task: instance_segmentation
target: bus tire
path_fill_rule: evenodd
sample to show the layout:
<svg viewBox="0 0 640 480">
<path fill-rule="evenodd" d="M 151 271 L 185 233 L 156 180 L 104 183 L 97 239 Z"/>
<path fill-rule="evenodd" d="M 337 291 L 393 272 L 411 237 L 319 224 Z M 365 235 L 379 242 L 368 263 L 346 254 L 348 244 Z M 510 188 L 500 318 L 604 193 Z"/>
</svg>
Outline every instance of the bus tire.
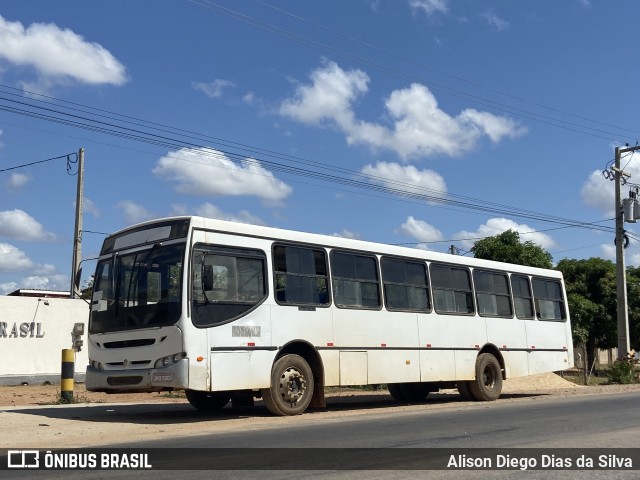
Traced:
<svg viewBox="0 0 640 480">
<path fill-rule="evenodd" d="M 426 383 L 414 382 L 409 383 L 403 383 L 398 385 L 403 395 L 405 400 L 409 402 L 420 402 L 424 401 L 430 392 L 430 385 Z"/>
<path fill-rule="evenodd" d="M 193 407 L 200 410 L 211 411 L 219 410 L 226 406 L 231 398 L 231 393 L 222 391 L 220 392 L 214 392 L 191 390 L 187 389 L 185 392 L 186 398 Z"/>
<path fill-rule="evenodd" d="M 278 359 L 272 367 L 271 382 L 271 388 L 261 390 L 262 397 L 265 405 L 270 412 L 276 415 L 285 416 L 298 415 L 304 412 L 312 400 L 314 389 L 314 379 L 312 371 L 309 365 L 300 355 L 288 354 Z"/>
<path fill-rule="evenodd" d="M 491 401 L 495 400 L 500 396 L 502 387 L 502 374 L 501 367 L 497 359 L 491 353 L 484 353 L 477 357 L 475 370 L 476 376 L 475 380 L 470 382 L 469 386 L 472 394 L 475 399 L 481 401 Z"/>
<path fill-rule="evenodd" d="M 401 388 L 400 387 L 401 384 L 388 384 L 387 387 L 391 396 L 397 401 L 399 402 L 403 402 L 407 401 Z"/>
<path fill-rule="evenodd" d="M 470 388 L 470 384 L 471 382 L 466 381 L 462 381 L 457 383 L 457 388 L 459 393 L 463 400 L 475 400 L 475 398 L 472 393 Z"/>
</svg>

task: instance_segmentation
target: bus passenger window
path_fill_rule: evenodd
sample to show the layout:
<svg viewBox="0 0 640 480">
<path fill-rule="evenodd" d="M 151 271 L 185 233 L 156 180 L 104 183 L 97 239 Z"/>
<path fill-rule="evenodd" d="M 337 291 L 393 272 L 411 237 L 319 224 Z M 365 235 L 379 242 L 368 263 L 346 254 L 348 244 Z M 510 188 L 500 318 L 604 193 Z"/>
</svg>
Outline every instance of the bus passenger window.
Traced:
<svg viewBox="0 0 640 480">
<path fill-rule="evenodd" d="M 506 274 L 476 270 L 474 270 L 473 275 L 478 306 L 478 312 L 481 316 L 512 317 L 513 315 L 508 279 Z"/>
<path fill-rule="evenodd" d="M 566 319 L 566 311 L 562 294 L 560 281 L 537 278 L 533 278 L 533 288 L 537 317 L 541 320 L 561 321 Z"/>
<path fill-rule="evenodd" d="M 420 263 L 388 258 L 382 258 L 381 265 L 385 302 L 388 310 L 395 310 L 421 312 L 428 312 L 430 307 L 426 266 L 424 263 Z"/>
<path fill-rule="evenodd" d="M 530 286 L 529 278 L 525 276 L 515 275 L 511 275 L 511 283 L 515 307 L 516 317 L 520 319 L 534 319 L 532 296 Z"/>
<path fill-rule="evenodd" d="M 281 304 L 324 306 L 329 305 L 330 301 L 328 290 L 328 280 L 326 258 L 326 252 L 321 249 L 293 246 L 276 245 L 273 250 L 273 258 L 275 274 L 275 291 L 276 301 Z"/>
<path fill-rule="evenodd" d="M 377 262 L 375 257 L 332 251 L 331 256 L 331 264 L 335 304 L 339 307 L 354 308 L 377 309 L 381 307 Z"/>
<path fill-rule="evenodd" d="M 475 312 L 469 271 L 465 268 L 458 268 L 447 265 L 431 264 L 431 277 L 434 301 L 434 306 L 437 313 L 445 313 L 452 314 L 456 313 L 471 314 Z"/>
</svg>

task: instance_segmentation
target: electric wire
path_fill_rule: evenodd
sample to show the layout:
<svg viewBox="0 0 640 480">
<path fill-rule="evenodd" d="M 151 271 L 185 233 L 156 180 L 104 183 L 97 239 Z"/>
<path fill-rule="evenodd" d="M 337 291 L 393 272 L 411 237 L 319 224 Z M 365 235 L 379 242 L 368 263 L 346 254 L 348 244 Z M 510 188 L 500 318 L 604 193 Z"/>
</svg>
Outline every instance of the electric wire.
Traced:
<svg viewBox="0 0 640 480">
<path fill-rule="evenodd" d="M 39 164 L 50 162 L 56 160 L 66 158 L 69 162 L 70 156 L 75 155 L 77 156 L 77 153 L 73 152 L 75 153 L 71 153 L 50 158 L 42 160 L 27 163 L 6 168 L 0 169 L 0 173 L 6 172 Z"/>
</svg>

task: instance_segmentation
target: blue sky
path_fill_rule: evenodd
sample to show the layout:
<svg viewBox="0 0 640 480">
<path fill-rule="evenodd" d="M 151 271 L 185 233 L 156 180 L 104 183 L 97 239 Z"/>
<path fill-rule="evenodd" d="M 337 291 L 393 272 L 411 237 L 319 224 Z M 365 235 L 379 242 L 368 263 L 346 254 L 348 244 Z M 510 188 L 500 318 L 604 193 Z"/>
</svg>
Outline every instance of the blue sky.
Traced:
<svg viewBox="0 0 640 480">
<path fill-rule="evenodd" d="M 444 251 L 452 244 L 467 252 L 476 239 L 512 228 L 552 252 L 555 262 L 563 258 L 613 257 L 613 184 L 601 176 L 617 145 L 635 145 L 640 133 L 637 123 L 638 35 L 626 20 L 639 17 L 640 4 L 634 1 L 542 0 L 523 2 L 455 0 L 359 0 L 312 2 L 265 0 L 169 0 L 108 2 L 8 0 L 0 8 L 0 170 L 86 150 L 83 259 L 96 257 L 105 234 L 154 217 L 191 213 L 285 228 Z M 0 173 L 0 294 L 19 288 L 69 289 L 77 177 L 68 175 L 65 158 Z M 81 127 L 97 116 L 125 132 L 140 131 L 161 142 L 138 141 L 60 123 L 71 107 Z M 632 182 L 640 177 L 640 154 L 623 160 Z M 640 249 L 634 240 L 627 251 L 627 264 L 640 265 Z M 597 228 L 569 228 L 557 218 L 596 223 Z M 25 115 L 46 106 L 57 122 Z M 95 263 L 86 261 L 82 280 L 85 284 Z M 341 182 L 320 180 L 321 173 L 334 175 Z M 454 199 L 467 205 L 442 203 Z"/>
</svg>

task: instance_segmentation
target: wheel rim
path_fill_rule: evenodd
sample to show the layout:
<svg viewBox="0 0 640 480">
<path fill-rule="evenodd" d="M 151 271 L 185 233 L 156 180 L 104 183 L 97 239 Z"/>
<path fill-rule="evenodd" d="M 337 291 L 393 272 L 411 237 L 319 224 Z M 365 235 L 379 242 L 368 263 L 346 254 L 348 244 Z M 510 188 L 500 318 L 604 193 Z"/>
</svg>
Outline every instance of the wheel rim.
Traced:
<svg viewBox="0 0 640 480">
<path fill-rule="evenodd" d="M 489 389 L 493 389 L 495 385 L 496 381 L 496 373 L 493 368 L 489 367 L 487 367 L 483 372 L 483 382 L 485 386 Z"/>
<path fill-rule="evenodd" d="M 280 396 L 285 403 L 292 405 L 294 405 L 303 398 L 304 395 L 307 390 L 307 384 L 303 373 L 295 367 L 290 367 L 285 370 L 281 376 L 279 386 L 279 392 Z"/>
</svg>

